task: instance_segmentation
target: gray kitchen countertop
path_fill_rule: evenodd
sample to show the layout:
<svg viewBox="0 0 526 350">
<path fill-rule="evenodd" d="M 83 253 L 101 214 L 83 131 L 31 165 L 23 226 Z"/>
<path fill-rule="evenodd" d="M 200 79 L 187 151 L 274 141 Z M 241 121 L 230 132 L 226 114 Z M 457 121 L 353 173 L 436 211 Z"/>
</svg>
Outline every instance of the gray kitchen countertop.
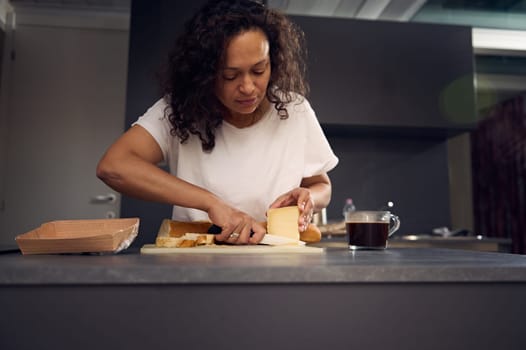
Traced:
<svg viewBox="0 0 526 350">
<path fill-rule="evenodd" d="M 384 251 L 363 251 L 351 252 L 346 249 L 328 248 L 323 254 L 285 254 L 281 253 L 260 255 L 230 254 L 213 255 L 207 254 L 143 255 L 136 251 L 129 251 L 115 255 L 23 255 L 14 252 L 0 254 L 0 285 L 79 284 L 198 284 L 311 283 L 335 283 L 458 282 L 526 282 L 526 256 L 509 254 L 426 248 L 390 248 Z"/>
</svg>

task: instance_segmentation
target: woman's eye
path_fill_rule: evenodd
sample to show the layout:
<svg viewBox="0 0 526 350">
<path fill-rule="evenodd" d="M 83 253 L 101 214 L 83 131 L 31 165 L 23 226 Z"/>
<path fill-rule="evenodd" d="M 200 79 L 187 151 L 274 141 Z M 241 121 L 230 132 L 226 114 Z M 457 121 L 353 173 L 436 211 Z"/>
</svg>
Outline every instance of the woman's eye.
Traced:
<svg viewBox="0 0 526 350">
<path fill-rule="evenodd" d="M 235 80 L 236 76 L 223 76 L 223 79 L 226 80 L 231 81 Z"/>
<path fill-rule="evenodd" d="M 266 72 L 263 70 L 261 71 L 254 71 L 253 73 L 257 75 L 261 75 Z"/>
</svg>

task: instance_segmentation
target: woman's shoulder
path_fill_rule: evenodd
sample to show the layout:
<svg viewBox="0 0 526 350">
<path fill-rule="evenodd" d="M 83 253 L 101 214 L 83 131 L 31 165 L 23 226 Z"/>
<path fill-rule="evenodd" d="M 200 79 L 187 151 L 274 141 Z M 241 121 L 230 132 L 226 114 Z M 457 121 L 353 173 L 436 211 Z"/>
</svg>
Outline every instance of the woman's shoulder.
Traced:
<svg viewBox="0 0 526 350">
<path fill-rule="evenodd" d="M 284 107 L 286 108 L 289 113 L 300 112 L 304 112 L 311 109 L 310 103 L 307 98 L 303 95 L 299 93 L 293 92 L 275 91 L 274 93 L 280 101 L 284 103 Z"/>
<path fill-rule="evenodd" d="M 287 125 L 290 128 L 296 128 L 302 131 L 305 125 L 310 125 L 312 120 L 316 118 L 315 113 L 306 97 L 300 94 L 294 93 L 289 97 L 293 97 L 289 101 L 284 103 L 283 108 L 286 110 L 287 116 L 283 119 L 283 111 L 278 110 L 277 104 L 273 104 L 271 113 L 273 121 L 281 126 Z M 280 101 L 288 101 L 283 99 Z"/>
<path fill-rule="evenodd" d="M 311 106 L 307 98 L 301 94 L 295 93 L 291 93 L 290 98 L 291 96 L 290 102 L 286 103 L 285 108 L 286 106 L 288 113 L 289 111 L 289 116 L 302 115 L 306 113 L 312 113 L 313 111 Z"/>
<path fill-rule="evenodd" d="M 156 101 L 150 108 L 149 110 L 152 110 L 153 112 L 165 114 L 167 113 L 165 112 L 169 112 L 170 106 L 170 105 L 167 98 L 166 97 L 162 97 Z"/>
<path fill-rule="evenodd" d="M 170 106 L 165 98 L 163 96 L 158 100 L 146 110 L 144 114 L 139 117 L 139 120 L 145 120 L 143 119 L 153 120 L 151 119 L 158 120 L 164 120 L 168 118 L 170 111 Z"/>
</svg>

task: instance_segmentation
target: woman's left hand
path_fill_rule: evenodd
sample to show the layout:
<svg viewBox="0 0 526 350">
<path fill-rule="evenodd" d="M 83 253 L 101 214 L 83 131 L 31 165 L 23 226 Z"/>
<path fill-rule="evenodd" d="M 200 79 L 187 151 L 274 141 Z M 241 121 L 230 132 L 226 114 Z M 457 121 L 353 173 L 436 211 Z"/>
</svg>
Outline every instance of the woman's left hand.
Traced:
<svg viewBox="0 0 526 350">
<path fill-rule="evenodd" d="M 315 204 L 309 189 L 301 187 L 298 187 L 278 197 L 270 206 L 270 208 L 277 208 L 296 205 L 298 206 L 300 212 L 299 221 L 298 223 L 300 232 L 304 232 L 311 221 L 314 211 L 314 204 Z"/>
</svg>

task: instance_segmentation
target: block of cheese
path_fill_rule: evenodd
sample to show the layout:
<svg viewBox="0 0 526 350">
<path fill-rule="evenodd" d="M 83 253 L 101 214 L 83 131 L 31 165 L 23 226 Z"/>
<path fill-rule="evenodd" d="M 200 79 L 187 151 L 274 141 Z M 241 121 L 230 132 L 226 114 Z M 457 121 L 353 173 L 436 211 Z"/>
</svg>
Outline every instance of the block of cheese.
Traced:
<svg viewBox="0 0 526 350">
<path fill-rule="evenodd" d="M 300 234 L 298 225 L 299 215 L 299 208 L 296 206 L 287 206 L 289 207 L 275 208 L 269 209 L 267 213 L 267 233 L 275 235 L 285 237 L 300 241 Z"/>
</svg>

